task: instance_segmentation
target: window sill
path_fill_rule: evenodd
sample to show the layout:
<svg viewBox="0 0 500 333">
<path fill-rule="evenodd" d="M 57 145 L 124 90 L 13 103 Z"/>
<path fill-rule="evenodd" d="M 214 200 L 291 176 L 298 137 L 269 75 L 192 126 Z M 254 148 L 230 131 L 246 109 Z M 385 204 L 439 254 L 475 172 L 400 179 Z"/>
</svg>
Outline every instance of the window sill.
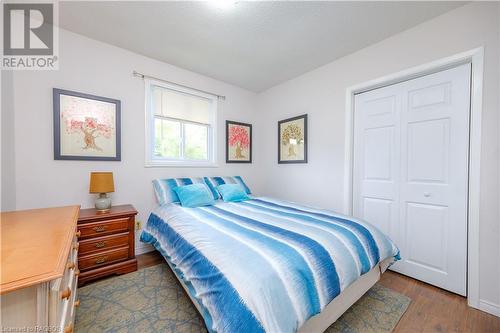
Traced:
<svg viewBox="0 0 500 333">
<path fill-rule="evenodd" d="M 170 162 L 162 161 L 146 161 L 145 166 L 147 168 L 215 168 L 219 165 L 215 162 L 201 162 L 179 161 L 168 161 Z"/>
</svg>

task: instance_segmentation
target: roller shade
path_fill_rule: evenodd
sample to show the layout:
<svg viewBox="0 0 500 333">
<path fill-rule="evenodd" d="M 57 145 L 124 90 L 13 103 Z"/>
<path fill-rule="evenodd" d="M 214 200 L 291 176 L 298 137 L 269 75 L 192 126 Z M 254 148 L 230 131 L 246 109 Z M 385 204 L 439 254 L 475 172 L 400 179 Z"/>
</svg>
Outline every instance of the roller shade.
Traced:
<svg viewBox="0 0 500 333">
<path fill-rule="evenodd" d="M 209 99 L 157 86 L 153 86 L 153 107 L 155 115 L 160 116 L 174 118 L 206 124 L 210 123 L 211 114 L 213 101 Z"/>
</svg>

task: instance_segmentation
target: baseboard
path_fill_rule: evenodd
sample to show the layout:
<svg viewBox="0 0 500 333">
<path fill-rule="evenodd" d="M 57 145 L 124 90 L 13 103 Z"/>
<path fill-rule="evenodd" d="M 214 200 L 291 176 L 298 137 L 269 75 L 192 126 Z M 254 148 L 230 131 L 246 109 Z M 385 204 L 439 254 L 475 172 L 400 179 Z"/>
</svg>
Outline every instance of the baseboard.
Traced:
<svg viewBox="0 0 500 333">
<path fill-rule="evenodd" d="M 155 250 L 152 246 L 148 244 L 144 244 L 144 245 L 139 246 L 135 248 L 135 254 L 138 255 L 154 251 Z"/>
<path fill-rule="evenodd" d="M 500 306 L 499 304 L 495 304 L 491 302 L 483 300 L 480 300 L 479 303 L 479 309 L 490 314 L 500 317 Z"/>
</svg>

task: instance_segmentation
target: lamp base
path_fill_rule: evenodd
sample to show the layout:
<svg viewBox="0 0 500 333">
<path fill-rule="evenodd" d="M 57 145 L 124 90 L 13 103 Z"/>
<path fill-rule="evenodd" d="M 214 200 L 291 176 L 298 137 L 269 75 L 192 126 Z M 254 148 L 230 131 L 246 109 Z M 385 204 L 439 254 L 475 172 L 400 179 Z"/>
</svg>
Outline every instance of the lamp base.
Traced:
<svg viewBox="0 0 500 333">
<path fill-rule="evenodd" d="M 101 213 L 109 212 L 111 208 L 111 198 L 107 197 L 107 194 L 105 193 L 101 193 L 100 192 L 99 197 L 96 198 L 95 203 L 95 207 L 98 212 Z"/>
</svg>

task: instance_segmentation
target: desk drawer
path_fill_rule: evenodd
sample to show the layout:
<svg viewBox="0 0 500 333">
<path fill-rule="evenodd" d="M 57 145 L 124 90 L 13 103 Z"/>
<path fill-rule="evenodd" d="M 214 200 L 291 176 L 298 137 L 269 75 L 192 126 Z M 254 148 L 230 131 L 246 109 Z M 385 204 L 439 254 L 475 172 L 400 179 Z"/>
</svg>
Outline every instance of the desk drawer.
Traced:
<svg viewBox="0 0 500 333">
<path fill-rule="evenodd" d="M 80 257 L 78 261 L 78 265 L 81 271 L 102 266 L 111 263 L 116 262 L 127 259 L 129 254 L 129 247 L 128 246 L 110 250 L 101 252 Z"/>
<path fill-rule="evenodd" d="M 123 247 L 128 245 L 129 237 L 129 232 L 106 236 L 92 238 L 80 241 L 79 247 L 79 251 L 81 256 L 92 253 L 105 251 L 119 247 Z"/>
<path fill-rule="evenodd" d="M 79 271 L 76 262 L 76 258 L 77 250 L 71 249 L 66 264 L 66 268 L 62 277 L 50 282 L 49 304 L 48 313 L 49 326 L 57 326 L 62 330 L 62 326 L 66 319 L 66 313 L 68 312 L 68 308 L 72 307 L 76 294 Z"/>
<path fill-rule="evenodd" d="M 82 224 L 77 226 L 80 233 L 80 239 L 95 237 L 117 233 L 121 232 L 128 231 L 130 218 L 121 218 L 115 219 L 101 221 Z"/>
</svg>

